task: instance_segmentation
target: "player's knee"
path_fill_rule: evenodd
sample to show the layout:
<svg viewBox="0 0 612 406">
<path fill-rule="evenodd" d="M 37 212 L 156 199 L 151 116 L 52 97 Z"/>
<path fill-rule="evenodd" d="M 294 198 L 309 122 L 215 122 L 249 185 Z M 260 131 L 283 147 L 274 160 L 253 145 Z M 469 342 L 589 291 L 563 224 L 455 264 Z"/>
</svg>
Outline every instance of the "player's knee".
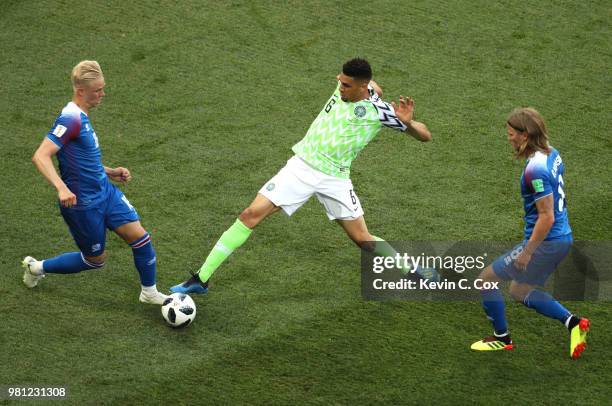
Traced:
<svg viewBox="0 0 612 406">
<path fill-rule="evenodd" d="M 104 266 L 107 256 L 106 252 L 103 252 L 103 253 L 97 256 L 84 256 L 85 260 L 90 263 L 96 267 L 100 268 L 100 267 Z"/>
<path fill-rule="evenodd" d="M 248 223 L 250 223 L 253 219 L 253 210 L 250 208 L 246 208 L 241 212 L 239 216 L 239 220 L 248 227 Z"/>
<path fill-rule="evenodd" d="M 250 207 L 248 207 L 239 214 L 239 220 L 246 226 L 251 229 L 255 227 L 263 218 L 262 214 L 258 212 Z"/>
<path fill-rule="evenodd" d="M 491 266 L 488 266 L 480 273 L 477 279 L 479 279 L 484 282 L 495 282 L 499 281 L 499 279 L 494 272 Z"/>
<path fill-rule="evenodd" d="M 151 235 L 143 228 L 142 230 L 135 234 L 138 237 L 134 238 L 130 238 L 131 242 L 128 242 L 128 245 L 132 246 L 136 245 L 140 242 L 147 240 L 151 240 Z M 148 238 L 146 239 L 143 237 L 147 236 L 148 234 Z"/>
<path fill-rule="evenodd" d="M 510 294 L 513 299 L 519 302 L 523 302 L 525 298 L 531 289 L 530 285 L 529 287 L 523 284 L 513 283 L 510 285 L 509 292 Z"/>
</svg>

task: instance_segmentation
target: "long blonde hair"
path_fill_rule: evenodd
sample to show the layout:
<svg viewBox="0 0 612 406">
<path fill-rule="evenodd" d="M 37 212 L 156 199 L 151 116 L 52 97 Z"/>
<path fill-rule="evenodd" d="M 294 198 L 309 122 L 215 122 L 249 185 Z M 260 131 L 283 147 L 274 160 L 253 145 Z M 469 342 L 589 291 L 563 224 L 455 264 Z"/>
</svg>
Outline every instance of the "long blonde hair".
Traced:
<svg viewBox="0 0 612 406">
<path fill-rule="evenodd" d="M 548 154 L 550 151 L 546 126 L 542 115 L 534 108 L 529 107 L 525 108 L 516 108 L 510 113 L 507 120 L 507 124 L 515 130 L 519 132 L 527 132 L 527 137 L 526 142 L 521 145 L 519 149 L 515 154 L 518 157 L 528 157 L 535 152 L 538 151 Z"/>
<path fill-rule="evenodd" d="M 75 89 L 84 85 L 94 80 L 103 79 L 103 74 L 100 66 L 97 61 L 89 60 L 85 60 L 78 63 L 73 69 L 71 75 L 71 79 L 74 90 Z"/>
</svg>

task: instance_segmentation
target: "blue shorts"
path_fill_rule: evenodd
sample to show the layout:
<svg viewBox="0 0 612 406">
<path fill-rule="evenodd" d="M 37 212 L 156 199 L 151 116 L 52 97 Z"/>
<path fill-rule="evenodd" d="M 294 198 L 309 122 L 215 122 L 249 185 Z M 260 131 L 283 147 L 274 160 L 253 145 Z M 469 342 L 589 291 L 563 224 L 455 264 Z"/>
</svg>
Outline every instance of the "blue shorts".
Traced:
<svg viewBox="0 0 612 406">
<path fill-rule="evenodd" d="M 97 256 L 102 254 L 105 248 L 106 234 L 106 229 L 114 230 L 124 224 L 141 220 L 136 211 L 121 191 L 114 184 L 109 184 L 106 198 L 85 208 L 70 208 L 60 207 L 61 213 L 77 245 L 84 256 Z"/>
<path fill-rule="evenodd" d="M 517 245 L 511 250 L 497 258 L 492 265 L 494 273 L 502 280 L 513 280 L 520 283 L 524 283 L 539 286 L 543 286 L 548 278 L 556 269 L 558 265 L 568 254 L 572 246 L 573 238 L 571 234 L 560 239 L 542 242 L 538 247 L 532 256 L 525 271 L 518 271 L 514 265 L 514 261 L 522 251 L 527 242 L 526 240 Z"/>
</svg>

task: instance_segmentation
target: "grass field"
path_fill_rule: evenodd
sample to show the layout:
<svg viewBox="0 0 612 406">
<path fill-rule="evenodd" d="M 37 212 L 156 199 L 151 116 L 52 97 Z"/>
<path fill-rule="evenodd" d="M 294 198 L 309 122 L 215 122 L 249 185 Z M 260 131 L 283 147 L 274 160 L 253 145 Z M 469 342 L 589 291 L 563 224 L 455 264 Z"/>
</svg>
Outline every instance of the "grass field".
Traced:
<svg viewBox="0 0 612 406">
<path fill-rule="evenodd" d="M 612 356 L 606 335 L 612 327 L 610 302 L 567 302 L 572 310 L 590 317 L 593 327 L 589 349 L 577 363 L 568 359 L 567 333 L 562 326 L 514 303 L 507 307 L 517 351 L 491 354 L 470 353 L 469 344 L 491 330 L 477 302 L 365 302 L 360 295 L 359 253 L 339 227 L 329 221 L 315 198 L 290 218 L 278 214 L 260 225 L 246 244 L 213 276 L 210 294 L 196 298 L 199 316 L 191 327 L 177 332 L 165 326 L 157 307 L 138 304 L 138 280 L 129 248 L 114 235 L 108 235 L 106 268 L 70 276 L 50 275 L 34 290 L 23 287 L 19 262 L 27 254 L 43 259 L 75 248 L 57 208 L 54 193 L 29 160 L 71 94 L 69 71 L 80 59 L 96 59 L 102 64 L 107 84 L 105 102 L 91 114 L 107 166 L 128 166 L 135 179 L 123 189 L 153 237 L 158 257 L 158 286 L 166 289 L 199 267 L 216 240 L 254 196 L 260 186 L 282 166 L 332 92 L 342 62 L 357 55 L 368 57 L 387 100 L 403 94 L 415 97 L 417 119 L 428 124 L 435 141 L 423 144 L 386 129 L 367 147 L 353 165 L 352 177 L 372 232 L 390 240 L 520 240 L 523 214 L 517 185 L 522 163 L 512 159 L 503 124 L 512 107 L 532 105 L 547 117 L 552 143 L 564 156 L 569 213 L 576 240 L 610 240 L 612 227 L 611 191 L 612 50 L 610 2 L 502 1 L 326 2 L 192 1 L 109 1 L 88 3 L 4 0 L 0 10 L 1 78 L 0 176 L 4 197 L 0 206 L 0 385 L 69 386 L 69 404 L 469 404 L 607 404 L 612 396 L 608 378 Z"/>
</svg>

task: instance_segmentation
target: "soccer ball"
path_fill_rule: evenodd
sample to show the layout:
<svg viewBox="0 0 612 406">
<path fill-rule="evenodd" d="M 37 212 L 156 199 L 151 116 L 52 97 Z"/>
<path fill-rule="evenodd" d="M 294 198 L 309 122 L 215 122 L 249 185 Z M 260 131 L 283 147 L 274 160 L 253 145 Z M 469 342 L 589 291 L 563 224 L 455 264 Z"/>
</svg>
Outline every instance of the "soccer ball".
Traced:
<svg viewBox="0 0 612 406">
<path fill-rule="evenodd" d="M 192 298 L 186 294 L 180 293 L 174 293 L 169 295 L 162 305 L 161 309 L 162 315 L 168 324 L 174 328 L 179 328 L 188 326 L 194 319 L 196 315 L 196 307 Z"/>
</svg>

